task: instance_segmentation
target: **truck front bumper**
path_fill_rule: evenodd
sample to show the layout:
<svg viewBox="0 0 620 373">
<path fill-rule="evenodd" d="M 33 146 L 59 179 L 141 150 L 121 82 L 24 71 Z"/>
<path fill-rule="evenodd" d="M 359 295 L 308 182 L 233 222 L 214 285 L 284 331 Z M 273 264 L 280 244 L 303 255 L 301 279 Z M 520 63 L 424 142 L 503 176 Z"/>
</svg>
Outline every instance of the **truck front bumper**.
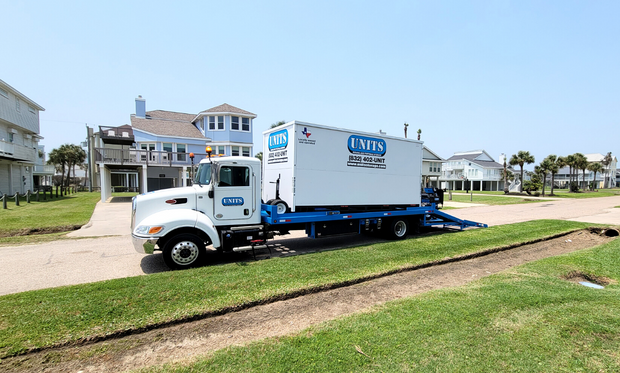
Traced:
<svg viewBox="0 0 620 373">
<path fill-rule="evenodd" d="M 151 238 L 145 238 L 136 236 L 132 234 L 132 241 L 134 248 L 138 253 L 147 254 L 151 254 L 154 252 L 155 246 L 157 242 L 157 239 Z"/>
</svg>

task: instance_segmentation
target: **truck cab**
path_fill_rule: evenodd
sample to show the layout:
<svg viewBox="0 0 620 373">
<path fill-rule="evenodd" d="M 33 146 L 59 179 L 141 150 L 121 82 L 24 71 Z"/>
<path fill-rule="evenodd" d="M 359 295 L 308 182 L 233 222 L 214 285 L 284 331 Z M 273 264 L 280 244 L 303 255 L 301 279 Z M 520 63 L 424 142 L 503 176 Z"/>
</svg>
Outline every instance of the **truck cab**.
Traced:
<svg viewBox="0 0 620 373">
<path fill-rule="evenodd" d="M 260 196 L 261 164 L 259 159 L 246 157 L 205 158 L 199 163 L 193 185 L 189 187 L 173 188 L 152 192 L 134 197 L 132 205 L 132 237 L 134 246 L 138 252 L 151 253 L 157 249 L 162 250 L 166 264 L 172 268 L 185 268 L 198 264 L 205 255 L 206 246 L 213 245 L 214 250 L 229 251 L 233 248 L 250 242 L 263 236 L 261 221 L 261 201 Z"/>
</svg>

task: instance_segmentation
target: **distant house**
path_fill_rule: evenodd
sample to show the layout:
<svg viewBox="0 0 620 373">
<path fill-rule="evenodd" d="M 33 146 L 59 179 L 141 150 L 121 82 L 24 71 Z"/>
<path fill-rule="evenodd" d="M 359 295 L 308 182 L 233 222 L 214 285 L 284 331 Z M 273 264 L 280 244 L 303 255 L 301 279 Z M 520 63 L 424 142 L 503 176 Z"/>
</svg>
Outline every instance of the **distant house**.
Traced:
<svg viewBox="0 0 620 373">
<path fill-rule="evenodd" d="M 496 162 L 485 150 L 476 150 L 472 151 L 457 152 L 445 161 L 441 175 L 439 179 L 442 183 L 442 187 L 454 190 L 463 190 L 496 191 L 503 190 L 504 186 L 503 180 L 503 164 Z"/>
<path fill-rule="evenodd" d="M 46 110 L 29 98 L 5 82 L 0 79 L 0 192 L 5 194 L 24 193 L 29 190 L 37 189 L 42 182 L 41 177 L 50 179 L 54 172 L 54 166 L 44 166 L 44 150 L 38 145 L 39 141 L 43 139 L 40 135 L 39 112 Z"/>
<path fill-rule="evenodd" d="M 257 115 L 228 104 L 224 104 L 193 114 L 162 110 L 146 111 L 146 102 L 140 95 L 136 100 L 136 113 L 130 116 L 131 125 L 116 127 L 100 127 L 99 133 L 94 136 L 98 142 L 95 146 L 95 158 L 100 170 L 104 167 L 105 174 L 100 172 L 102 200 L 107 200 L 112 190 L 131 190 L 145 192 L 167 188 L 191 185 L 192 165 L 200 162 L 206 155 L 206 145 L 210 146 L 214 155 L 228 155 L 253 156 L 253 120 Z M 194 153 L 194 160 L 189 156 Z"/>
<path fill-rule="evenodd" d="M 617 158 L 613 155 L 611 165 L 606 166 L 604 171 L 596 174 L 596 180 L 594 180 L 594 173 L 592 171 L 586 170 L 585 181 L 588 187 L 594 181 L 596 182 L 596 188 L 615 187 L 615 175 L 617 171 Z M 557 185 L 562 188 L 568 188 L 570 177 L 570 167 L 567 166 L 559 170 L 558 174 L 555 176 L 554 180 Z M 597 162 L 602 164 L 605 155 L 598 153 L 591 153 L 589 154 L 584 154 L 590 164 Z M 573 171 L 573 175 L 577 174 L 577 181 L 582 189 L 584 187 L 583 182 L 584 179 L 582 170 Z"/>
<path fill-rule="evenodd" d="M 446 160 L 439 156 L 430 149 L 424 145 L 423 150 L 423 161 L 422 170 L 423 186 L 434 187 L 440 188 L 440 179 L 442 172 L 442 164 Z"/>
</svg>

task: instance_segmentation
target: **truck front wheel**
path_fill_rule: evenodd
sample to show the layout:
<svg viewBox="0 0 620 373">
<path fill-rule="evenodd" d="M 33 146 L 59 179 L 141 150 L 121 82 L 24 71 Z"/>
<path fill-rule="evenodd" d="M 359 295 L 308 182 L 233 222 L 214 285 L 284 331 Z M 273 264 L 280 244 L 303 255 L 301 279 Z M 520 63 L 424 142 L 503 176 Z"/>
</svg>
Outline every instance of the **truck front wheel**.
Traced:
<svg viewBox="0 0 620 373">
<path fill-rule="evenodd" d="M 397 218 L 392 220 L 388 234 L 389 238 L 397 240 L 404 239 L 407 235 L 409 231 L 409 225 L 407 219 Z"/>
<path fill-rule="evenodd" d="M 195 235 L 188 233 L 183 233 L 170 238 L 166 243 L 163 249 L 163 256 L 165 264 L 172 269 L 183 269 L 192 267 L 198 264 L 205 256 L 205 245 L 202 239 Z"/>
</svg>

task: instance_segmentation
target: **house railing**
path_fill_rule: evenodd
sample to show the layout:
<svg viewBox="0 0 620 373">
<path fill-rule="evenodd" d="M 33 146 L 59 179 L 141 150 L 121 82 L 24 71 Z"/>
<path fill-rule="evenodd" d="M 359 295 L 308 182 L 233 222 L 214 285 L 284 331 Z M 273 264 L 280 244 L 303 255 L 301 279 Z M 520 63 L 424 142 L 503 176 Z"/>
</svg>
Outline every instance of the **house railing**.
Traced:
<svg viewBox="0 0 620 373">
<path fill-rule="evenodd" d="M 121 165 L 137 165 L 178 167 L 191 165 L 191 160 L 188 153 L 180 152 L 152 151 L 148 150 L 128 149 L 95 148 L 95 162 L 99 163 Z M 208 155 L 205 154 L 195 154 L 194 163 L 195 165 Z"/>
<path fill-rule="evenodd" d="M 28 161 L 33 162 L 35 161 L 36 150 L 34 148 L 8 142 L 4 140 L 0 140 L 0 155 L 18 160 Z"/>
<path fill-rule="evenodd" d="M 34 174 L 46 174 L 53 175 L 55 172 L 55 166 L 53 165 L 35 165 L 34 168 Z"/>
</svg>

